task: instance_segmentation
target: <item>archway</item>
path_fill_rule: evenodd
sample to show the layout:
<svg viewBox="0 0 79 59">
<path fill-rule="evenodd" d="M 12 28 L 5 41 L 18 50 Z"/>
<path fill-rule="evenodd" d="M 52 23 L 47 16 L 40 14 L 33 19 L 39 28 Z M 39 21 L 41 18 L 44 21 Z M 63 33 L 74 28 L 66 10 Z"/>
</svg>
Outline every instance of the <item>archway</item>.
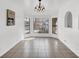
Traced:
<svg viewBox="0 0 79 59">
<path fill-rule="evenodd" d="M 72 28 L 72 14 L 69 10 L 67 13 L 66 11 L 65 18 L 65 27 Z"/>
</svg>

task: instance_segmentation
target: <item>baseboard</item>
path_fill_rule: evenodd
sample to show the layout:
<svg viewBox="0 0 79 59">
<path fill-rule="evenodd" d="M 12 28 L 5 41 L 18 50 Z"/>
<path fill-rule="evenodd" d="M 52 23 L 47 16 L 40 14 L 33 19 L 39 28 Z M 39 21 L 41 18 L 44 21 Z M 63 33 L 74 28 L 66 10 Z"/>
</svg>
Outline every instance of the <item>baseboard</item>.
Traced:
<svg viewBox="0 0 79 59">
<path fill-rule="evenodd" d="M 25 36 L 24 39 L 32 37 L 51 37 L 58 38 L 56 34 L 47 35 L 41 34 L 43 35 L 40 34 L 38 35 L 33 35 Z"/>
<path fill-rule="evenodd" d="M 10 50 L 22 40 L 20 40 L 18 41 L 17 42 L 12 45 L 14 46 L 12 46 L 2 53 L 0 54 L 0 58 L 1 57 Z"/>
<path fill-rule="evenodd" d="M 75 55 L 79 57 L 79 54 L 74 51 L 73 48 L 71 48 L 68 44 L 68 43 L 63 40 L 59 40 L 68 47 Z"/>
</svg>

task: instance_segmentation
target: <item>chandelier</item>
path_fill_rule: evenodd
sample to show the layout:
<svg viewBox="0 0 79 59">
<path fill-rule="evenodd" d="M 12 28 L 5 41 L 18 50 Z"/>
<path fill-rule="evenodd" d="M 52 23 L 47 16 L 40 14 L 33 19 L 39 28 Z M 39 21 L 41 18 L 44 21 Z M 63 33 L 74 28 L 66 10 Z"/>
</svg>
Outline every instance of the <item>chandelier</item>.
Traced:
<svg viewBox="0 0 79 59">
<path fill-rule="evenodd" d="M 41 0 L 37 0 L 39 1 L 39 4 L 35 6 L 34 10 L 37 12 L 42 12 L 46 9 L 45 8 L 41 3 Z"/>
</svg>

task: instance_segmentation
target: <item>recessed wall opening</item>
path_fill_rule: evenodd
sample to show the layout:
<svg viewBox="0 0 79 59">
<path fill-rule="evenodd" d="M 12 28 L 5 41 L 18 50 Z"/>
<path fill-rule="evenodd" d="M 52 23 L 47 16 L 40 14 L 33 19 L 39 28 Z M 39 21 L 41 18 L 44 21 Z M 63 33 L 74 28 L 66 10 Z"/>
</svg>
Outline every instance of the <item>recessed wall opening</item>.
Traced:
<svg viewBox="0 0 79 59">
<path fill-rule="evenodd" d="M 65 27 L 70 28 L 72 28 L 72 14 L 69 10 L 67 13 L 66 11 L 65 18 Z"/>
</svg>

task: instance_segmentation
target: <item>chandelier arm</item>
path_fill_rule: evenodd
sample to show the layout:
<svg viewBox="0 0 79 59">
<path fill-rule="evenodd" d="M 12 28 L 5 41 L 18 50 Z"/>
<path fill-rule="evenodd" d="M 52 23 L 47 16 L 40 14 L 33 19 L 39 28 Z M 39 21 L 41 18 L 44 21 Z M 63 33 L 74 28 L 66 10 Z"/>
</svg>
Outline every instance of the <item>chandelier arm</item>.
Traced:
<svg viewBox="0 0 79 59">
<path fill-rule="evenodd" d="M 46 9 L 45 8 L 41 3 L 41 0 L 39 0 L 39 3 L 36 7 L 35 5 L 35 10 L 38 12 L 42 12 Z"/>
</svg>

